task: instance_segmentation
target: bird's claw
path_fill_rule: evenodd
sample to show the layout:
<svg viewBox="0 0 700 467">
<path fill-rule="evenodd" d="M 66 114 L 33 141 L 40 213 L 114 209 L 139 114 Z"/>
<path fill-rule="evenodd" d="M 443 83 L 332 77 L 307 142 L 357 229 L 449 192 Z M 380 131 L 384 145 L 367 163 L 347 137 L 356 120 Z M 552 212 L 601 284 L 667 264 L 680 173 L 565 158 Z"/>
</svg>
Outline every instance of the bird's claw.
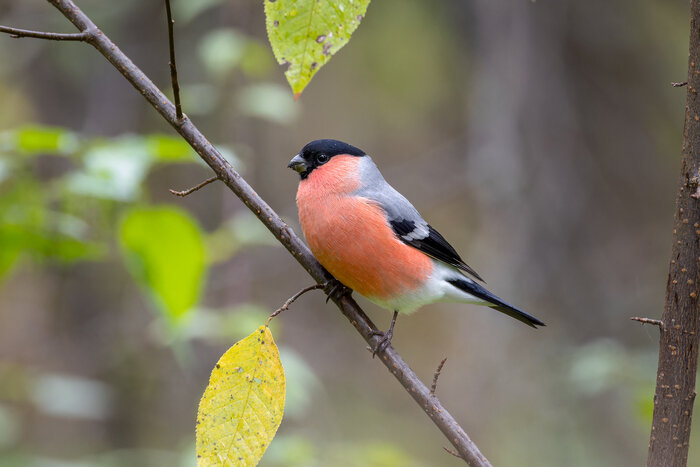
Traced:
<svg viewBox="0 0 700 467">
<path fill-rule="evenodd" d="M 352 292 L 352 290 L 344 285 L 336 279 L 332 279 L 325 283 L 324 289 L 328 289 L 330 286 L 330 289 L 327 294 L 326 303 L 331 299 L 338 300 L 345 296 L 349 296 Z"/>
<path fill-rule="evenodd" d="M 371 331 L 371 336 L 381 336 L 376 345 L 372 353 L 373 358 L 379 353 L 383 352 L 391 343 L 393 336 L 393 330 L 391 329 L 385 333 L 381 331 Z"/>
<path fill-rule="evenodd" d="M 373 359 L 377 353 L 382 352 L 390 345 L 393 335 L 394 328 L 399 312 L 395 309 L 388 331 L 384 332 L 378 330 L 374 330 L 370 331 L 370 336 L 382 336 L 378 341 L 376 346 L 372 353 Z"/>
</svg>

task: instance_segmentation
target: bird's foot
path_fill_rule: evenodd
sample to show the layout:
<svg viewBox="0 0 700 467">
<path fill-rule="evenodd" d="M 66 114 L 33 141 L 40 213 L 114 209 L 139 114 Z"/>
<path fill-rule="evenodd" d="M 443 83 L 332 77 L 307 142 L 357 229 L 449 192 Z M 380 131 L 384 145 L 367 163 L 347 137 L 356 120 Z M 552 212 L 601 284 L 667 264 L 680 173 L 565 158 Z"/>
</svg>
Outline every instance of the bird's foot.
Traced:
<svg viewBox="0 0 700 467">
<path fill-rule="evenodd" d="M 331 299 L 338 300 L 345 296 L 349 296 L 352 294 L 352 290 L 344 285 L 336 279 L 331 279 L 324 284 L 324 290 L 328 290 L 327 298 L 326 299 L 326 303 Z"/>
<path fill-rule="evenodd" d="M 376 355 L 376 354 L 384 351 L 390 344 L 393 337 L 393 330 L 389 329 L 386 333 L 381 331 L 372 331 L 372 336 L 381 336 L 377 343 L 377 344 L 372 352 L 373 359 Z"/>
<path fill-rule="evenodd" d="M 389 328 L 387 332 L 383 332 L 378 330 L 369 332 L 373 336 L 381 336 L 376 345 L 373 351 L 372 355 L 373 359 L 376 355 L 376 354 L 384 351 L 391 343 L 393 336 L 393 332 L 396 320 L 398 315 L 398 311 L 394 311 L 394 314 Z"/>
</svg>

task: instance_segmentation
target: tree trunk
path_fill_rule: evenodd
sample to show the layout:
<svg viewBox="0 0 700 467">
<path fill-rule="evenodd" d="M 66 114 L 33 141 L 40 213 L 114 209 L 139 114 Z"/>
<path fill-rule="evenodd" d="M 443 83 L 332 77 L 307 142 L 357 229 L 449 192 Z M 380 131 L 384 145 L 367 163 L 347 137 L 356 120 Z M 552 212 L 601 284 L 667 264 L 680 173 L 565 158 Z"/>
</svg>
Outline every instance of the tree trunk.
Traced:
<svg viewBox="0 0 700 467">
<path fill-rule="evenodd" d="M 700 0 L 691 0 L 690 36 L 688 78 L 680 179 L 674 221 L 672 250 L 660 336 L 659 360 L 647 466 L 686 467 L 688 454 L 698 357 L 699 293 L 698 284 L 700 268 L 700 146 L 700 99 L 697 92 L 700 87 Z"/>
</svg>

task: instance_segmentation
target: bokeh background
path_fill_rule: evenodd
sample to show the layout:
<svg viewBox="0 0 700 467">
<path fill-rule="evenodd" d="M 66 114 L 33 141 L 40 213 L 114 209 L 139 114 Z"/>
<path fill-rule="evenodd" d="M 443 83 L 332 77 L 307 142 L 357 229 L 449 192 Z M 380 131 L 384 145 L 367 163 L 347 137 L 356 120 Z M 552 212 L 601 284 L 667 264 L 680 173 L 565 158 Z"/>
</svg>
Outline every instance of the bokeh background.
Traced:
<svg viewBox="0 0 700 467">
<path fill-rule="evenodd" d="M 371 153 L 385 175 L 453 243 L 494 292 L 544 320 L 549 326 L 536 331 L 489 309 L 455 304 L 435 304 L 399 321 L 393 343 L 420 376 L 429 382 L 440 359 L 448 357 L 437 393 L 490 460 L 497 466 L 642 466 L 650 428 L 658 330 L 629 321 L 630 316 L 660 317 L 664 295 L 686 90 L 669 86 L 686 78 L 689 5 L 684 0 L 374 1 L 350 43 L 320 71 L 296 103 L 266 42 L 262 1 L 175 1 L 177 51 L 184 110 L 258 191 L 299 233 L 294 197 L 298 178 L 285 165 L 308 140 L 325 137 L 343 139 Z M 233 342 L 255 330 L 275 308 L 311 280 L 223 184 L 212 185 L 182 200 L 167 193 L 197 184 L 212 175 L 136 91 L 89 45 L 0 37 L 0 466 L 193 466 L 196 406 L 215 361 Z M 306 295 L 272 324 L 289 379 L 287 411 L 277 437 L 262 460 L 262 466 L 463 466 L 442 450 L 443 437 L 380 363 L 371 359 L 364 343 L 338 311 L 316 292 Z M 164 2 L 79 0 L 78 4 L 162 89 L 169 89 Z M 42 30 L 73 32 L 72 26 L 43 0 L 0 0 L 0 24 Z M 388 326 L 391 314 L 360 300 L 381 328 Z M 689 465 L 700 465 L 697 429 L 691 441 Z"/>
</svg>

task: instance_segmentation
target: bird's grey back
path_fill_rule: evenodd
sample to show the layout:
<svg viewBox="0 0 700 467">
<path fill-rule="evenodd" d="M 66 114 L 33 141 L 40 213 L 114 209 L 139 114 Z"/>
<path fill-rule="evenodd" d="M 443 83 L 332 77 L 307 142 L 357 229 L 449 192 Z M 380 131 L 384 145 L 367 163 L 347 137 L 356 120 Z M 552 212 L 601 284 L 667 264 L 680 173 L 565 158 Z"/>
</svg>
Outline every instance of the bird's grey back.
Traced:
<svg viewBox="0 0 700 467">
<path fill-rule="evenodd" d="M 407 220 L 415 223 L 416 230 L 424 231 L 427 236 L 427 223 L 412 204 L 386 181 L 369 155 L 361 158 L 360 165 L 361 174 L 360 178 L 362 185 L 352 194 L 369 199 L 377 203 L 385 210 L 389 221 L 394 221 Z"/>
</svg>

